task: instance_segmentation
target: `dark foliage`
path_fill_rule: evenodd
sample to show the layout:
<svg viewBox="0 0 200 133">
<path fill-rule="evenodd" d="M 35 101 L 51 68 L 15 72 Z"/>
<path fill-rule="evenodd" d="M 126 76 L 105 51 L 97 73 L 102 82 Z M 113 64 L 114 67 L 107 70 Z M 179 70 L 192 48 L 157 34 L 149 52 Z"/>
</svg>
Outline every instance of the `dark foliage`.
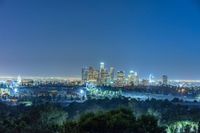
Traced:
<svg viewBox="0 0 200 133">
<path fill-rule="evenodd" d="M 123 108 L 115 110 L 104 112 L 91 113 L 87 113 L 83 115 L 77 120 L 67 120 L 67 113 L 61 107 L 47 104 L 43 105 L 28 108 L 22 107 L 19 113 L 18 111 L 18 107 L 9 107 L 5 105 L 0 106 L 0 108 L 8 108 L 8 110 L 1 110 L 0 129 L 0 133 L 147 133 L 145 132 L 152 133 L 156 133 L 154 132 L 160 133 L 165 132 L 163 128 L 158 126 L 157 121 L 153 116 L 147 115 L 136 118 L 131 110 Z"/>
<path fill-rule="evenodd" d="M 114 99 L 88 100 L 83 103 L 73 103 L 66 107 L 62 107 L 58 105 L 54 104 L 47 104 L 39 105 L 39 104 L 30 107 L 20 106 L 8 106 L 4 104 L 0 103 L 0 133 L 80 133 L 84 132 L 91 133 L 130 133 L 144 133 L 148 132 L 149 133 L 154 132 L 159 133 L 164 131 L 163 127 L 159 127 L 157 123 L 158 118 L 160 125 L 167 125 L 177 121 L 186 120 L 198 122 L 200 117 L 200 109 L 196 106 L 188 106 L 182 101 L 175 99 L 171 102 L 167 100 L 164 101 L 152 99 L 153 100 L 139 101 L 135 99 L 121 98 Z M 124 109 L 125 107 L 131 110 Z"/>
<path fill-rule="evenodd" d="M 72 132 L 85 133 L 163 133 L 165 132 L 164 128 L 158 126 L 157 121 L 153 116 L 146 115 L 139 117 L 141 118 L 136 119 L 132 112 L 132 111 L 123 108 L 123 109 L 114 110 L 107 112 L 100 112 L 95 114 L 93 113 L 88 113 L 82 116 L 78 122 L 74 123 L 66 123 L 64 127 L 68 127 L 64 129 L 64 133 Z M 78 128 L 74 129 L 74 126 Z"/>
</svg>

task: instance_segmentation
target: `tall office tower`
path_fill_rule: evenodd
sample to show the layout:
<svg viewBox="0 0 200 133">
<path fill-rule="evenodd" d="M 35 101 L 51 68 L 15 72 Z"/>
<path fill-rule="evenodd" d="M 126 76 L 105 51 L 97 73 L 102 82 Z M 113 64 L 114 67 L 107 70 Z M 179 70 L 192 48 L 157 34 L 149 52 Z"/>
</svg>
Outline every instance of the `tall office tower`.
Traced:
<svg viewBox="0 0 200 133">
<path fill-rule="evenodd" d="M 88 81 L 92 81 L 94 78 L 93 71 L 94 73 L 94 68 L 90 66 L 88 70 Z"/>
<path fill-rule="evenodd" d="M 167 85 L 168 83 L 168 76 L 167 75 L 163 75 L 162 77 L 162 81 L 163 85 Z"/>
<path fill-rule="evenodd" d="M 149 77 L 149 84 L 152 85 L 155 83 L 154 77 L 153 74 L 150 74 Z"/>
<path fill-rule="evenodd" d="M 99 78 L 99 71 L 98 70 L 94 70 L 93 73 L 93 79 L 94 83 L 97 83 Z"/>
<path fill-rule="evenodd" d="M 22 80 L 20 74 L 17 78 L 17 81 L 18 85 L 21 85 Z"/>
<path fill-rule="evenodd" d="M 135 78 L 135 72 L 131 70 L 129 73 L 128 77 L 128 81 L 127 85 L 130 86 L 134 86 Z"/>
<path fill-rule="evenodd" d="M 117 77 L 116 86 L 119 87 L 123 87 L 125 84 L 125 72 L 123 71 L 118 71 L 117 73 Z"/>
<path fill-rule="evenodd" d="M 109 82 L 108 78 L 109 80 L 109 75 L 107 70 L 106 69 L 102 69 L 100 72 L 100 74 L 99 78 L 100 76 L 99 81 L 99 85 L 108 85 L 108 80 Z"/>
<path fill-rule="evenodd" d="M 104 62 L 101 62 L 100 65 L 100 70 L 101 70 L 105 69 L 105 65 Z"/>
<path fill-rule="evenodd" d="M 87 82 L 88 78 L 88 73 L 89 71 L 87 67 L 83 68 L 82 69 L 82 81 L 83 83 Z"/>
<path fill-rule="evenodd" d="M 82 79 L 85 83 L 86 81 L 89 82 L 93 82 L 91 83 L 97 84 L 97 83 L 99 76 L 99 71 L 93 68 L 94 67 L 89 67 L 88 69 L 84 69 L 82 73 Z"/>
<path fill-rule="evenodd" d="M 127 85 L 132 86 L 138 86 L 139 84 L 139 77 L 137 73 L 138 72 L 130 71 L 128 77 L 128 78 L 127 82 L 128 80 Z"/>
<path fill-rule="evenodd" d="M 108 81 L 108 79 L 109 75 L 107 70 L 105 69 L 105 65 L 102 61 L 100 64 L 99 78 L 99 85 L 107 85 Z"/>
<path fill-rule="evenodd" d="M 99 83 L 101 86 L 101 83 L 103 75 L 105 69 L 105 65 L 104 62 L 101 62 L 100 64 L 99 77 Z"/>
<path fill-rule="evenodd" d="M 111 83 L 112 81 L 113 83 L 114 79 L 115 74 L 114 76 L 115 72 L 115 71 L 114 67 L 110 67 L 110 71 L 109 74 L 110 78 L 109 78 Z"/>
<path fill-rule="evenodd" d="M 137 72 L 134 73 L 135 78 L 134 81 L 134 85 L 137 86 L 139 85 L 139 76 Z"/>
</svg>

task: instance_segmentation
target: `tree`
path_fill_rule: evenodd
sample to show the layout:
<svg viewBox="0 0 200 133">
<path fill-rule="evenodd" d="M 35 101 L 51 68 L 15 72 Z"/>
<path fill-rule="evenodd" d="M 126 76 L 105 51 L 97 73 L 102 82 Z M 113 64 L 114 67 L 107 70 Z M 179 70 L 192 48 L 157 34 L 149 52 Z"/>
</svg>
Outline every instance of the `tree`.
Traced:
<svg viewBox="0 0 200 133">
<path fill-rule="evenodd" d="M 150 115 L 143 115 L 138 119 L 137 124 L 137 132 L 142 133 L 164 133 L 165 131 L 163 127 L 159 127 L 158 125 L 158 121 L 157 120 L 154 116 Z"/>
<path fill-rule="evenodd" d="M 64 133 L 71 132 L 75 132 L 75 130 L 74 126 L 78 128 L 80 133 L 164 133 L 165 131 L 164 127 L 159 127 L 157 123 L 157 119 L 155 119 L 155 117 L 149 115 L 147 116 L 142 116 L 138 119 L 136 119 L 131 110 L 122 108 L 123 109 L 119 109 L 106 112 L 99 112 L 95 114 L 93 113 L 88 113 L 82 116 L 77 122 L 78 123 L 68 123 L 64 125 L 65 129 L 64 128 Z"/>
</svg>

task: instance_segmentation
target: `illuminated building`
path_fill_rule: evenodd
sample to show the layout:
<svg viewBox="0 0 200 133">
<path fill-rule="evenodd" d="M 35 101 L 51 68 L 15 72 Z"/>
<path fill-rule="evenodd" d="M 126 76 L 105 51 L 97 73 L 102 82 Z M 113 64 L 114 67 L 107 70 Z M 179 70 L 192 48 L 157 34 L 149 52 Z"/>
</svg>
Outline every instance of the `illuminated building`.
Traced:
<svg viewBox="0 0 200 133">
<path fill-rule="evenodd" d="M 128 79 L 127 84 L 129 86 L 135 86 L 139 85 L 139 77 L 137 73 L 138 72 L 130 71 L 128 77 L 127 81 Z"/>
<path fill-rule="evenodd" d="M 149 80 L 143 79 L 141 83 L 142 86 L 148 86 L 149 84 Z"/>
<path fill-rule="evenodd" d="M 100 64 L 100 68 L 99 79 L 99 85 L 108 85 L 108 80 L 109 82 L 108 78 L 109 80 L 109 75 L 107 70 L 105 69 L 105 65 L 102 61 Z"/>
<path fill-rule="evenodd" d="M 109 85 L 113 86 L 114 84 L 113 85 L 115 78 L 114 80 L 115 76 L 115 71 L 114 67 L 110 67 L 110 70 L 108 76 L 108 82 L 107 80 L 108 84 Z"/>
<path fill-rule="evenodd" d="M 128 86 L 134 86 L 135 76 L 134 71 L 130 71 L 128 77 Z"/>
<path fill-rule="evenodd" d="M 21 85 L 22 80 L 20 74 L 17 78 L 17 81 L 18 85 Z"/>
<path fill-rule="evenodd" d="M 88 76 L 87 81 L 95 83 L 97 83 L 99 77 L 99 73 L 97 69 L 96 71 L 93 67 L 89 67 L 88 74 Z"/>
<path fill-rule="evenodd" d="M 97 84 L 99 77 L 99 71 L 98 70 L 94 70 L 93 73 L 93 79 Z"/>
<path fill-rule="evenodd" d="M 163 85 L 167 85 L 168 83 L 168 76 L 167 75 L 163 75 L 162 77 L 162 81 Z"/>
<path fill-rule="evenodd" d="M 114 82 L 115 71 L 114 67 L 110 67 L 110 68 L 109 76 L 110 82 Z"/>
<path fill-rule="evenodd" d="M 82 71 L 82 81 L 83 83 L 90 82 L 95 83 L 96 84 L 98 80 L 99 76 L 99 71 L 90 66 L 89 68 L 83 68 Z"/>
<path fill-rule="evenodd" d="M 101 70 L 105 69 L 105 65 L 104 62 L 101 62 L 100 65 L 100 70 Z"/>
<path fill-rule="evenodd" d="M 102 85 L 107 85 L 108 83 L 109 75 L 107 70 L 103 69 L 102 69 L 100 73 L 99 84 Z"/>
<path fill-rule="evenodd" d="M 83 83 L 87 82 L 88 78 L 88 71 L 89 71 L 87 67 L 86 68 L 82 68 L 82 81 Z"/>
<path fill-rule="evenodd" d="M 134 85 L 137 86 L 139 85 L 139 76 L 137 72 L 134 73 L 134 79 L 135 77 L 134 81 Z"/>
<path fill-rule="evenodd" d="M 149 77 L 149 83 L 150 85 L 154 85 L 155 82 L 153 74 L 150 74 Z"/>
<path fill-rule="evenodd" d="M 87 80 L 89 81 L 94 79 L 94 74 L 93 76 L 94 68 L 93 67 L 89 67 L 88 72 L 88 76 Z"/>
<path fill-rule="evenodd" d="M 123 71 L 118 71 L 117 73 L 117 77 L 116 86 L 119 87 L 123 87 L 125 84 L 125 72 Z"/>
<path fill-rule="evenodd" d="M 34 85 L 34 81 L 31 79 L 23 79 L 22 82 L 22 86 L 33 86 Z"/>
</svg>

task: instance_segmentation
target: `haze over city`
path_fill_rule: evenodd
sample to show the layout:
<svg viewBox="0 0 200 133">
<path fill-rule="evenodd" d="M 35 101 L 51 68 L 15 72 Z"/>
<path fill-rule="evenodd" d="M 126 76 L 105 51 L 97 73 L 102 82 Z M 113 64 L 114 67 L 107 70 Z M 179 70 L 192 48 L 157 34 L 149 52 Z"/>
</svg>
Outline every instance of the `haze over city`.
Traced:
<svg viewBox="0 0 200 133">
<path fill-rule="evenodd" d="M 158 1 L 154 2 L 145 0 L 139 1 L 127 0 L 126 2 L 118 0 L 117 1 L 111 0 L 110 1 L 104 0 L 98 1 L 94 0 L 56 1 L 50 0 L 46 1 L 36 0 L 32 1 L 22 0 L 17 1 L 13 0 L 1 0 L 0 3 L 0 60 L 0 76 L 15 76 L 19 75 L 26 76 L 54 76 L 81 77 L 81 68 L 87 66 L 93 66 L 98 67 L 99 62 L 104 62 L 107 67 L 113 66 L 118 70 L 123 70 L 127 72 L 131 70 L 137 71 L 141 77 L 147 77 L 151 72 L 156 76 L 167 74 L 172 79 L 200 79 L 200 66 L 199 57 L 200 41 L 199 37 L 200 33 L 200 7 L 198 2 L 194 0 L 188 1 L 176 1 L 172 0 L 164 1 Z"/>
</svg>

